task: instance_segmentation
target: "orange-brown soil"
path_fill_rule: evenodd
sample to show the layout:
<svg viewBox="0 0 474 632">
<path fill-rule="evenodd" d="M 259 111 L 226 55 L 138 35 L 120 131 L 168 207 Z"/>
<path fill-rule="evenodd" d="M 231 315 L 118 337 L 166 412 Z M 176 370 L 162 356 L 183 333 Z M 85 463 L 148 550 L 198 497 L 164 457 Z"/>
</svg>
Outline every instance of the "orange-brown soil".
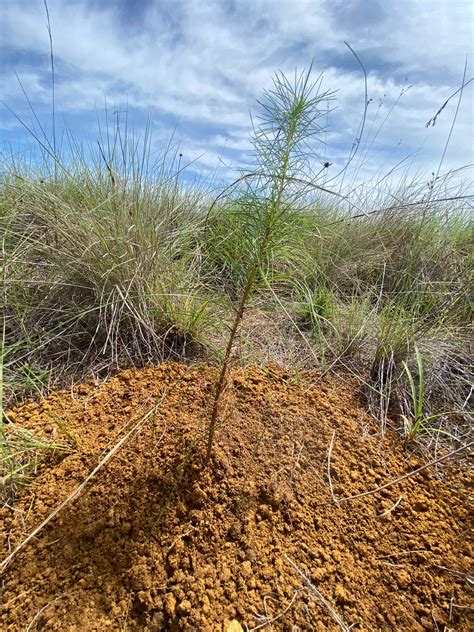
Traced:
<svg viewBox="0 0 474 632">
<path fill-rule="evenodd" d="M 329 445 L 335 433 L 330 465 L 333 492 L 337 499 L 373 488 L 418 467 L 422 461 L 404 451 L 399 439 L 389 433 L 382 442 L 375 424 L 364 411 L 353 383 L 318 379 L 309 374 L 295 380 L 277 368 L 234 370 L 225 402 L 225 422 L 218 431 L 211 466 L 203 468 L 204 440 L 192 447 L 207 418 L 216 369 L 166 364 L 151 368 L 124 371 L 100 385 L 84 384 L 72 392 L 57 392 L 41 403 L 29 403 L 11 412 L 14 422 L 48 434 L 54 412 L 78 440 L 77 451 L 45 466 L 13 507 L 2 509 L 2 542 L 5 556 L 81 482 L 133 421 L 160 402 L 139 433 L 124 445 L 72 503 L 62 510 L 12 561 L 3 578 L 2 630 L 271 630 L 470 630 L 472 582 L 467 499 L 468 475 L 462 464 L 432 468 L 374 495 L 337 504 L 332 501 L 327 469 Z M 321 603 L 318 593 L 329 603 L 331 614 Z"/>
</svg>

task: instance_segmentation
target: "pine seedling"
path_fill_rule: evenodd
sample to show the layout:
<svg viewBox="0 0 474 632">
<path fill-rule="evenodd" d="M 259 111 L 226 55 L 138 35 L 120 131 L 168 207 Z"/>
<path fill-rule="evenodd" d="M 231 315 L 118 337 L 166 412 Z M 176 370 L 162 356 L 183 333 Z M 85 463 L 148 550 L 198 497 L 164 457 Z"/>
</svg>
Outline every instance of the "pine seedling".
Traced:
<svg viewBox="0 0 474 632">
<path fill-rule="evenodd" d="M 245 189 L 236 200 L 246 254 L 244 261 L 242 289 L 231 328 L 215 391 L 208 430 L 206 462 L 210 459 L 215 433 L 219 418 L 221 398 L 225 388 L 234 343 L 247 305 L 260 280 L 265 277 L 265 272 L 292 248 L 289 239 L 297 201 L 308 189 L 308 185 L 314 184 L 308 174 L 311 165 L 312 141 L 322 136 L 323 129 L 318 120 L 327 115 L 326 103 L 333 96 L 329 93 L 320 93 L 321 77 L 311 83 L 311 67 L 290 81 L 283 73 L 277 73 L 273 82 L 273 89 L 265 92 L 263 99 L 259 103 L 261 110 L 258 126 L 252 119 L 253 133 L 252 141 L 255 169 L 252 173 L 244 174 L 238 181 Z"/>
</svg>

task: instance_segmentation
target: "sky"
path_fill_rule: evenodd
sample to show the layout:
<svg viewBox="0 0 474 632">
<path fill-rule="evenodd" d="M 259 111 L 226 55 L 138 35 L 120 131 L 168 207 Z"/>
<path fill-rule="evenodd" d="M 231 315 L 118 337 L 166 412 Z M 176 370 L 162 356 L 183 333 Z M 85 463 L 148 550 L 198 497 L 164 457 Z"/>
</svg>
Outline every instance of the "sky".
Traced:
<svg viewBox="0 0 474 632">
<path fill-rule="evenodd" d="M 364 135 L 358 142 L 356 177 L 365 180 L 378 179 L 400 164 L 394 173 L 411 173 L 425 179 L 438 170 L 458 104 L 459 94 L 452 98 L 431 127 L 425 125 L 461 84 L 467 60 L 466 81 L 473 76 L 474 5 L 469 0 L 180 0 L 48 0 L 54 54 L 57 137 L 65 125 L 76 139 L 94 144 L 107 116 L 127 123 L 137 136 L 143 131 L 150 111 L 153 119 L 153 148 L 158 152 L 172 136 L 190 173 L 225 179 L 232 177 L 237 167 L 250 161 L 250 113 L 259 114 L 257 101 L 270 86 L 276 70 L 289 75 L 312 64 L 315 77 L 322 73 L 322 89 L 337 92 L 313 157 L 314 163 L 330 161 L 324 177 L 329 180 L 345 163 L 355 143 L 365 104 L 364 77 L 361 66 L 344 42 L 348 42 L 367 71 L 368 103 Z M 39 131 L 39 123 L 51 139 L 51 114 L 52 92 L 49 40 L 44 0 L 11 0 L 0 4 L 0 155 L 27 156 L 34 142 L 18 119 Z M 474 162 L 473 133 L 474 81 L 463 90 L 459 111 L 442 164 L 443 173 Z"/>
</svg>

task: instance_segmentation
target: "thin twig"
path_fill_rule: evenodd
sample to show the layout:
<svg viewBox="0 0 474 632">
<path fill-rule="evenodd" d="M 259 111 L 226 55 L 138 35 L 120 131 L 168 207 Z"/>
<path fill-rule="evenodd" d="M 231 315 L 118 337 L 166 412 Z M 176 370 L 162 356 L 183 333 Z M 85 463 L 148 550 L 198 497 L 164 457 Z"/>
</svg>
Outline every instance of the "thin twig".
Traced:
<svg viewBox="0 0 474 632">
<path fill-rule="evenodd" d="M 253 632 L 257 630 L 267 626 L 279 619 L 283 616 L 289 611 L 298 595 L 299 591 L 295 590 L 293 597 L 287 607 L 281 612 L 277 615 L 271 618 L 265 617 L 266 621 L 260 624 L 253 628 L 249 629 L 249 632 Z"/>
<path fill-rule="evenodd" d="M 383 485 L 372 490 L 370 490 L 351 496 L 337 499 L 339 503 L 360 498 L 377 493 L 391 486 L 399 483 L 404 480 L 416 475 L 421 472 L 441 462 L 446 460 L 462 451 L 467 449 L 474 445 L 474 441 L 473 441 L 455 450 L 424 465 L 419 468 Z"/>
<path fill-rule="evenodd" d="M 289 563 L 297 572 L 303 579 L 305 583 L 311 592 L 316 596 L 318 600 L 324 607 L 329 614 L 336 622 L 339 626 L 343 632 L 349 632 L 350 627 L 345 624 L 343 620 L 335 611 L 324 597 L 316 588 L 301 569 L 293 562 L 289 556 L 285 554 L 285 557 Z"/>
<path fill-rule="evenodd" d="M 338 502 L 334 494 L 333 488 L 330 467 L 331 469 L 331 458 L 336 432 L 334 429 L 332 436 L 328 453 L 327 462 L 327 472 L 329 485 L 330 489 L 331 497 L 334 503 L 337 504 Z"/>
<path fill-rule="evenodd" d="M 403 495 L 401 495 L 398 499 L 392 506 L 387 509 L 382 513 L 377 516 L 380 518 L 381 518 L 389 514 L 396 509 L 402 500 L 403 499 Z"/>
</svg>

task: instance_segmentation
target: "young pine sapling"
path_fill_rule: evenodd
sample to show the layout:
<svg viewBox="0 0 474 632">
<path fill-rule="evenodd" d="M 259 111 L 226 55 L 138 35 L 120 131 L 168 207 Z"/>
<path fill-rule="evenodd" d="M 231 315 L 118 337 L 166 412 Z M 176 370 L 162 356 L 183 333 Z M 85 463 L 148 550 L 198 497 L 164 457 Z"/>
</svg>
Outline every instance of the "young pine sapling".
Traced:
<svg viewBox="0 0 474 632">
<path fill-rule="evenodd" d="M 237 195 L 235 206 L 239 222 L 239 234 L 245 244 L 246 255 L 243 263 L 242 287 L 215 390 L 207 437 L 207 463 L 211 455 L 215 433 L 219 418 L 221 400 L 226 384 L 233 347 L 247 305 L 260 280 L 265 277 L 266 271 L 280 259 L 291 252 L 291 234 L 295 232 L 296 202 L 313 187 L 320 188 L 316 183 L 317 175 L 312 175 L 311 165 L 314 147 L 312 141 L 321 142 L 323 129 L 318 120 L 327 116 L 327 102 L 332 99 L 332 92 L 320 93 L 321 77 L 311 82 L 311 67 L 290 81 L 284 74 L 278 72 L 273 81 L 273 88 L 265 93 L 259 104 L 261 108 L 258 126 L 252 121 L 253 132 L 252 139 L 255 168 L 251 173 L 245 173 L 235 182 L 246 188 Z"/>
</svg>

